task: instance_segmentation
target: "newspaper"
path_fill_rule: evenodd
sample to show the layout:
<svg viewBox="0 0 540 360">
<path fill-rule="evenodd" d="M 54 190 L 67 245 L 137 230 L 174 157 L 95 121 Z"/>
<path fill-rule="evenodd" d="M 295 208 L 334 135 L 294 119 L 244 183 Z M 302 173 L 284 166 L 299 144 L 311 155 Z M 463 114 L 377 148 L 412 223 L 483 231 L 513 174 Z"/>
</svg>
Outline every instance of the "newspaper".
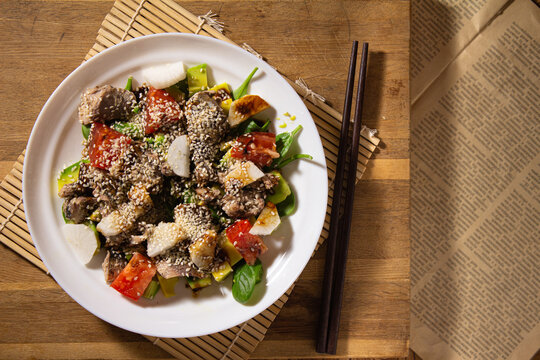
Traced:
<svg viewBox="0 0 540 360">
<path fill-rule="evenodd" d="M 502 1 L 496 0 L 469 1 L 465 0 L 419 0 L 412 3 L 411 87 L 411 347 L 423 360 L 438 359 L 529 359 L 540 349 L 540 8 L 529 0 Z M 441 34 L 424 33 L 439 22 Z M 436 19 L 430 23 L 428 11 L 436 11 Z M 422 47 L 425 53 L 413 53 Z"/>
</svg>

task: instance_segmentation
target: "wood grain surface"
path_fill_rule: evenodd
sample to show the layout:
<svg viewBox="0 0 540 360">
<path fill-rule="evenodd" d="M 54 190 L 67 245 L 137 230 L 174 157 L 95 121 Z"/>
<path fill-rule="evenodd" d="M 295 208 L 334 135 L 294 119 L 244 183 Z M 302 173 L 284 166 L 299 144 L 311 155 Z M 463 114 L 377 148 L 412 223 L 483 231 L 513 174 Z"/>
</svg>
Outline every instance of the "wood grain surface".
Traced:
<svg viewBox="0 0 540 360">
<path fill-rule="evenodd" d="M 199 16 L 212 8 L 226 24 L 227 36 L 238 43 L 247 42 L 290 79 L 304 78 L 313 90 L 325 96 L 336 109 L 341 111 L 351 40 L 370 41 L 370 55 L 364 118 L 367 126 L 379 129 L 381 145 L 363 178 L 357 185 L 338 356 L 346 358 L 402 358 L 408 356 L 409 322 L 409 6 L 409 1 L 386 0 L 368 1 L 190 1 L 179 2 L 184 7 Z M 60 82 L 77 67 L 93 44 L 101 22 L 112 6 L 113 1 L 93 0 L 86 1 L 54 0 L 30 1 L 4 0 L 0 2 L 0 97 L 3 108 L 0 118 L 0 177 L 5 176 L 18 156 L 25 147 L 35 119 L 44 103 Z M 95 317 L 77 304 L 47 275 L 0 244 L 0 323 L 5 331 L 0 332 L 0 359 L 168 359 L 172 357 L 142 337 L 115 327 Z M 306 267 L 289 300 L 269 330 L 266 337 L 253 354 L 252 358 L 304 358 L 323 357 L 314 351 L 316 328 L 325 252 L 324 245 Z"/>
</svg>

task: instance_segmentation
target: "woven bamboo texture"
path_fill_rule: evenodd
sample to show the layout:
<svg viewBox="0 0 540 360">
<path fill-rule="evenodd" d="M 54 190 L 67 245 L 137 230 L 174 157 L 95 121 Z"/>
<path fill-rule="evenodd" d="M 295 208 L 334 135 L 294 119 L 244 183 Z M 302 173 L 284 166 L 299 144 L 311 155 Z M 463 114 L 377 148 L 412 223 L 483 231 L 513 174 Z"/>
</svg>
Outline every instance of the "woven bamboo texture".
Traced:
<svg viewBox="0 0 540 360">
<path fill-rule="evenodd" d="M 137 2 L 130 0 L 118 0 L 104 20 L 98 32 L 97 41 L 84 59 L 88 59 L 109 47 L 129 39 L 150 34 L 169 32 L 195 33 L 216 38 L 237 45 L 225 36 L 179 5 L 171 0 L 153 0 Z M 263 339 L 267 330 L 286 302 L 294 285 L 272 305 L 260 314 L 246 322 L 230 329 L 214 334 L 192 338 L 175 339 L 146 337 L 152 342 L 179 359 L 246 359 Z M 25 151 L 19 157 L 10 172 L 0 184 L 0 241 L 39 268 L 47 272 L 33 243 L 27 227 L 22 199 L 22 174 Z M 330 106 L 309 95 L 307 90 L 287 79 L 291 85 L 304 99 L 304 103 L 310 111 L 319 132 L 326 156 L 329 180 L 333 181 L 336 166 L 341 120 L 341 114 Z M 372 154 L 380 140 L 372 135 L 368 129 L 363 129 L 359 154 L 357 178 L 361 177 Z M 323 243 L 328 233 L 330 209 L 328 206 L 326 220 L 316 249 Z M 328 200 L 329 206 L 333 203 L 331 193 Z"/>
</svg>

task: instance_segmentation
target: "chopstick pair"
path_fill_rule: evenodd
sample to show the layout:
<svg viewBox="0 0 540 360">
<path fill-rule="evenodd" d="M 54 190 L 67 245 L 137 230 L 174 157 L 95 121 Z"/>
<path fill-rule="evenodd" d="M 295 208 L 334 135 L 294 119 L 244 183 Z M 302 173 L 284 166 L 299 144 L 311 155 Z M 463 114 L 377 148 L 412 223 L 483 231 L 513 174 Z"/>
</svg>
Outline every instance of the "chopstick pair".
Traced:
<svg viewBox="0 0 540 360">
<path fill-rule="evenodd" d="M 320 353 L 336 354 L 340 318 L 347 256 L 351 225 L 352 211 L 354 196 L 360 134 L 364 92 L 367 67 L 368 43 L 363 42 L 357 92 L 352 139 L 349 132 L 350 117 L 354 87 L 358 42 L 354 41 L 352 47 L 346 91 L 335 180 L 329 232 L 322 296 L 316 351 Z M 347 183 L 345 195 L 343 197 L 344 185 L 344 176 L 347 170 Z M 344 209 L 341 215 L 342 200 L 344 200 Z M 349 166 L 346 170 L 347 161 Z"/>
</svg>

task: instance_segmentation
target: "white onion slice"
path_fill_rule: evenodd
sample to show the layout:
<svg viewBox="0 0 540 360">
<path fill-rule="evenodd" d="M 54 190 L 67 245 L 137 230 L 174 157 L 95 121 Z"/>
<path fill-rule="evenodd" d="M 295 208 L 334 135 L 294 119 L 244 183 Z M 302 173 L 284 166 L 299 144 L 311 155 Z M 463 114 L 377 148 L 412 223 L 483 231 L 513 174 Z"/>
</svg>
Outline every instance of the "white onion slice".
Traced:
<svg viewBox="0 0 540 360">
<path fill-rule="evenodd" d="M 63 233 L 66 240 L 74 252 L 77 258 L 84 264 L 88 264 L 99 247 L 99 240 L 94 231 L 84 224 L 64 224 L 62 228 Z"/>
<path fill-rule="evenodd" d="M 186 73 L 183 62 L 179 62 L 169 63 L 165 64 L 157 65 L 145 68 L 141 71 L 144 79 L 148 84 L 157 89 L 163 89 L 171 86 L 182 80 L 186 78 Z"/>
<path fill-rule="evenodd" d="M 189 141 L 187 135 L 181 135 L 174 140 L 170 146 L 168 150 L 167 158 L 167 162 L 175 174 L 182 177 L 190 177 L 190 156 Z"/>
</svg>

